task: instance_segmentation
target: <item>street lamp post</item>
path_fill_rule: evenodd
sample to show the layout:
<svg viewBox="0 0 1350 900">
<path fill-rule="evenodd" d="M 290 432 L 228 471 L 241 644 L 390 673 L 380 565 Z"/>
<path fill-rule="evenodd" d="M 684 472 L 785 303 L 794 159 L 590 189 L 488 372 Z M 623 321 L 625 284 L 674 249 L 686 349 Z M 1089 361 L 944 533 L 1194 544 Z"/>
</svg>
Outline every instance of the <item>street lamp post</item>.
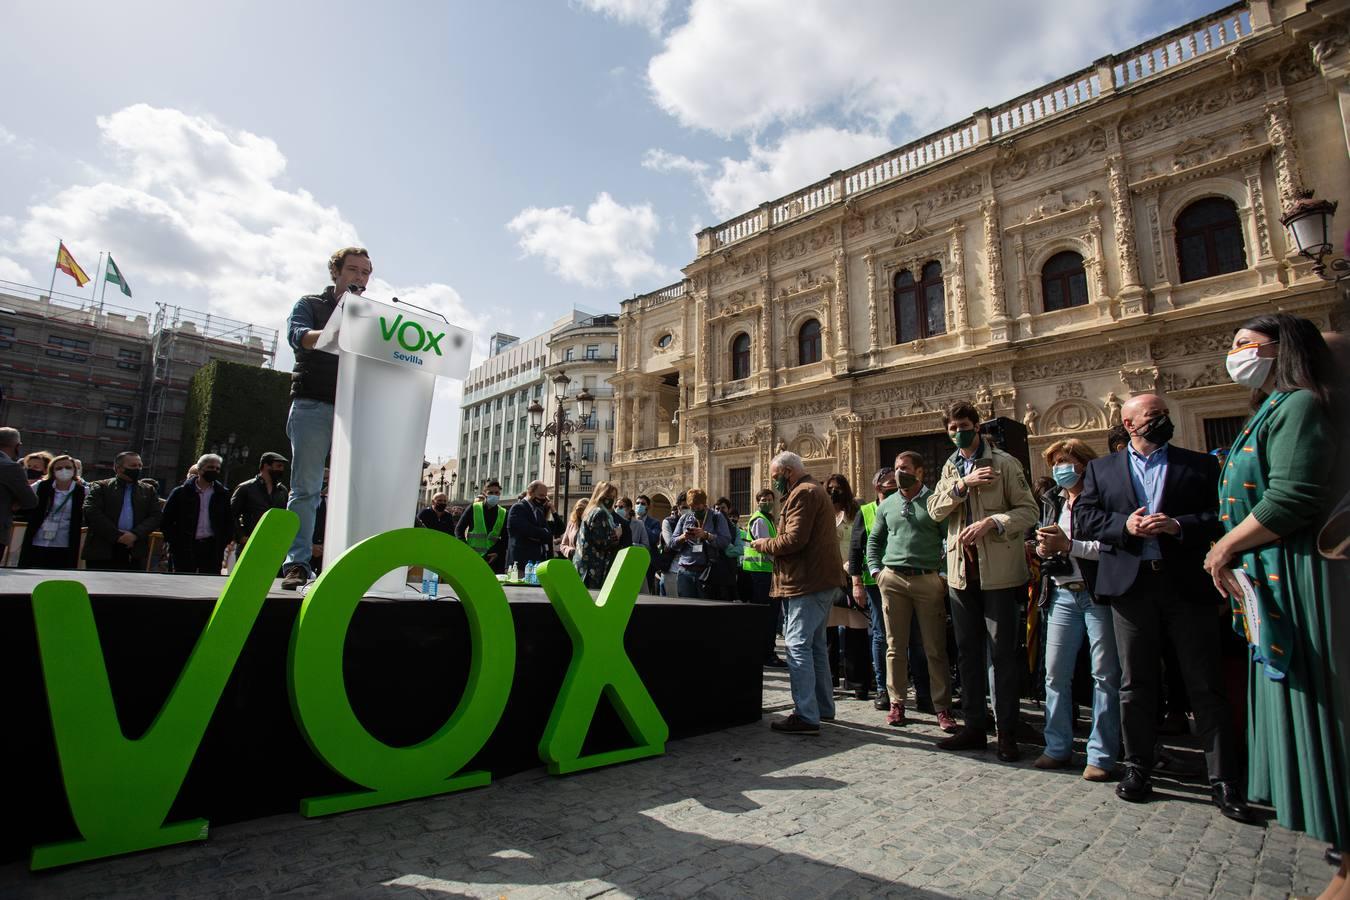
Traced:
<svg viewBox="0 0 1350 900">
<path fill-rule="evenodd" d="M 571 469 L 581 467 L 571 459 L 571 441 L 564 440 L 566 435 L 580 430 L 591 415 L 594 397 L 583 387 L 576 397 L 577 407 L 577 421 L 569 419 L 564 405 L 571 380 L 562 370 L 553 379 L 556 408 L 552 421 L 543 423 L 544 407 L 535 399 L 527 409 L 530 416 L 532 433 L 538 438 L 547 438 L 556 444 L 562 444 L 556 449 L 550 449 L 548 459 L 553 468 L 555 495 L 560 485 L 563 493 L 561 513 L 567 516 Z"/>
<path fill-rule="evenodd" d="M 1332 221 L 1338 205 L 1337 201 L 1315 200 L 1312 190 L 1304 189 L 1299 192 L 1299 198 L 1285 212 L 1280 221 L 1292 237 L 1301 255 L 1313 262 L 1313 271 L 1318 277 L 1329 281 L 1340 282 L 1350 278 L 1350 260 L 1343 258 L 1332 259 L 1329 265 L 1322 260 L 1333 251 Z"/>
</svg>

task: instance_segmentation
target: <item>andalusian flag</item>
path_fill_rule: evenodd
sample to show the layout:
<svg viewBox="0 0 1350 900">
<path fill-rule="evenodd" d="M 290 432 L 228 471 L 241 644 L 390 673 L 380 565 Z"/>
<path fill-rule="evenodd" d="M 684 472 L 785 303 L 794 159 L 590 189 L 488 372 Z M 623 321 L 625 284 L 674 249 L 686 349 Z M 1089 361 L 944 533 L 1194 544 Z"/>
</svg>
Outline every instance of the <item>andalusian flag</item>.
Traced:
<svg viewBox="0 0 1350 900">
<path fill-rule="evenodd" d="M 83 287 L 90 279 L 65 247 L 63 242 L 60 241 L 56 263 L 56 268 L 64 272 L 74 279 L 79 287 Z"/>
<path fill-rule="evenodd" d="M 107 283 L 111 283 L 119 287 L 124 294 L 130 298 L 132 293 L 125 279 L 117 265 L 109 254 L 105 278 Z"/>
</svg>

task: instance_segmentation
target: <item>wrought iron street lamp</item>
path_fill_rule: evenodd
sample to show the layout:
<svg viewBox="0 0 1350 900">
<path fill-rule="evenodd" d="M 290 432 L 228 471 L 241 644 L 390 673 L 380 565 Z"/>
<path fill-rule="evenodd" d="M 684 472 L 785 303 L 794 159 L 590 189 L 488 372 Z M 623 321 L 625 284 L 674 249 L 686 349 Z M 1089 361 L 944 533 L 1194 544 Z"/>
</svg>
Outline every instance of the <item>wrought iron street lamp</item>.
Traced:
<svg viewBox="0 0 1350 900">
<path fill-rule="evenodd" d="M 1313 271 L 1319 278 L 1338 282 L 1350 277 L 1350 261 L 1344 258 L 1331 259 L 1329 266 L 1322 260 L 1333 251 L 1332 221 L 1338 205 L 1336 201 L 1318 200 L 1313 197 L 1313 191 L 1305 189 L 1299 192 L 1299 198 L 1284 213 L 1280 220 L 1294 240 L 1300 254 L 1313 261 Z"/>
<path fill-rule="evenodd" d="M 549 464 L 553 467 L 555 491 L 561 486 L 563 493 L 562 514 L 567 515 L 566 507 L 570 498 L 570 470 L 580 467 L 571 459 L 572 444 L 564 436 L 581 430 L 589 420 L 593 409 L 594 397 L 583 387 L 576 397 L 577 409 L 577 419 L 573 420 L 568 417 L 565 405 L 568 390 L 571 380 L 562 370 L 553 379 L 556 410 L 551 422 L 543 423 L 545 408 L 535 399 L 527 409 L 530 417 L 531 431 L 536 438 L 547 438 L 555 444 L 562 442 L 561 451 L 550 449 L 548 455 Z"/>
</svg>

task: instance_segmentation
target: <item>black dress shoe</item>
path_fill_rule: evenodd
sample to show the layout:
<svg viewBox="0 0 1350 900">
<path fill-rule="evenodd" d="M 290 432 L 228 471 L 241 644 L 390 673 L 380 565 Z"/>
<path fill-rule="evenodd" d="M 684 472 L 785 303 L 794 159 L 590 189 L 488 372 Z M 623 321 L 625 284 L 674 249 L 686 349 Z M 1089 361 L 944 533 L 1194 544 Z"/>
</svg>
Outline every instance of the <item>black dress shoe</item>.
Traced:
<svg viewBox="0 0 1350 900">
<path fill-rule="evenodd" d="M 1334 847 L 1328 847 L 1324 854 L 1324 860 L 1330 865 L 1337 868 L 1341 866 L 1343 857 L 1342 852 Z"/>
<path fill-rule="evenodd" d="M 1229 782 L 1220 782 L 1212 783 L 1212 794 L 1214 802 L 1224 816 L 1240 823 L 1250 824 L 1255 820 L 1252 812 L 1235 787 Z"/>
<path fill-rule="evenodd" d="M 1143 770 L 1136 766 L 1127 766 L 1126 773 L 1116 788 L 1116 793 L 1119 798 L 1126 801 L 1138 803 L 1147 801 L 1152 794 L 1152 783 Z"/>
<path fill-rule="evenodd" d="M 891 705 L 888 695 L 885 693 L 880 693 L 873 702 L 874 709 L 881 711 L 889 711 Z"/>
<path fill-rule="evenodd" d="M 966 750 L 985 750 L 987 746 L 987 738 L 982 729 L 963 727 L 950 737 L 938 741 L 936 745 L 940 749 L 953 751 Z"/>
<path fill-rule="evenodd" d="M 1011 737 L 1005 738 L 1001 733 L 997 742 L 997 753 L 998 759 L 1004 762 L 1018 762 L 1022 757 L 1019 747 L 1015 738 Z"/>
</svg>

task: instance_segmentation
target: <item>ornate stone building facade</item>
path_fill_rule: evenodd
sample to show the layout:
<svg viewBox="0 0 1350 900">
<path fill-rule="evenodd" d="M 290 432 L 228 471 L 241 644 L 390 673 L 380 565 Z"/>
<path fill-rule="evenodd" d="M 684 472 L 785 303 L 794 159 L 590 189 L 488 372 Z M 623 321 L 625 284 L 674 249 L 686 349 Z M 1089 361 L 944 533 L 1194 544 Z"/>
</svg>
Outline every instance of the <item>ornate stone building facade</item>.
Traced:
<svg viewBox="0 0 1350 900">
<path fill-rule="evenodd" d="M 1247 395 L 1225 376 L 1223 356 L 1236 325 L 1258 313 L 1280 309 L 1308 317 L 1328 329 L 1341 326 L 1335 288 L 1314 276 L 1278 222 L 1301 185 L 1328 199 L 1350 199 L 1345 114 L 1350 13 L 1340 4 L 1253 0 L 1236 5 L 771 203 L 698 234 L 698 254 L 681 283 L 624 302 L 619 324 L 616 451 L 611 473 L 626 493 L 670 497 L 690 485 L 733 496 L 766 484 L 769 461 L 778 448 L 796 450 L 818 476 L 839 470 L 859 486 L 907 440 L 940 447 L 941 407 L 959 397 L 1030 426 L 1033 474 L 1044 474 L 1037 454 L 1052 440 L 1073 434 L 1101 448 L 1123 400 L 1140 391 L 1164 390 L 1170 400 L 1180 444 L 1203 449 L 1228 442 L 1247 409 Z"/>
</svg>

